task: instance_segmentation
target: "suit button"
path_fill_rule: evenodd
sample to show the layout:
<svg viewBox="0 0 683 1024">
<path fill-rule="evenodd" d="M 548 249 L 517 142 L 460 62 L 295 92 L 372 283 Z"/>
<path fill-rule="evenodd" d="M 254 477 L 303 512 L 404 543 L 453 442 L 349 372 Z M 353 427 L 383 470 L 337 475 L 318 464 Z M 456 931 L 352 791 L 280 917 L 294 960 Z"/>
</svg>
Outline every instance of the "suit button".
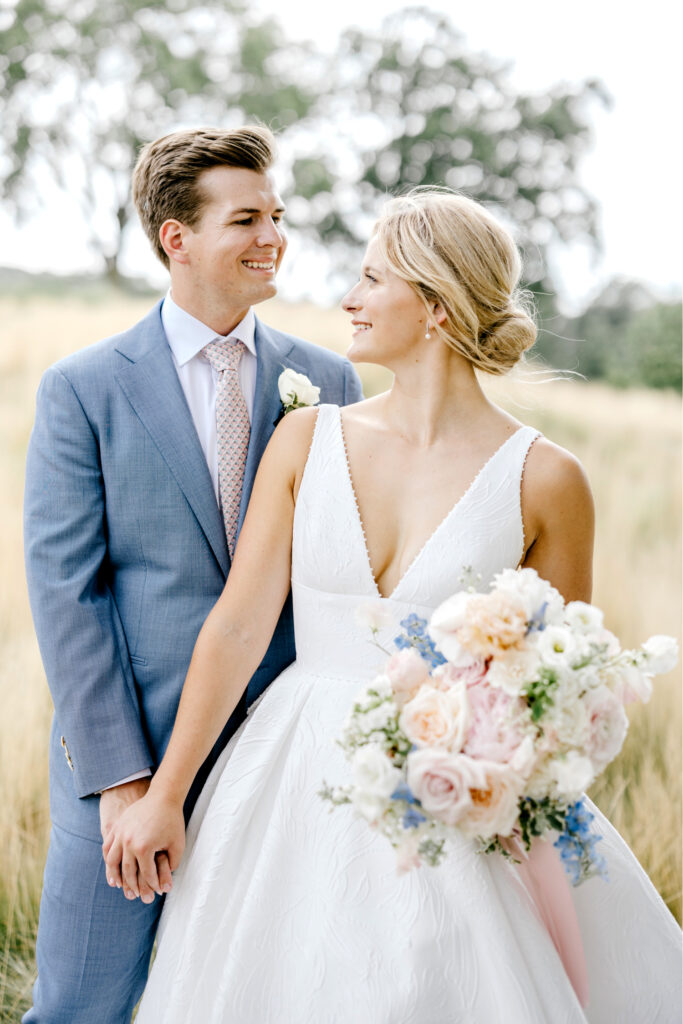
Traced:
<svg viewBox="0 0 683 1024">
<path fill-rule="evenodd" d="M 64 736 L 60 737 L 61 746 L 63 747 L 68 765 L 72 772 L 74 770 L 74 766 Z"/>
</svg>

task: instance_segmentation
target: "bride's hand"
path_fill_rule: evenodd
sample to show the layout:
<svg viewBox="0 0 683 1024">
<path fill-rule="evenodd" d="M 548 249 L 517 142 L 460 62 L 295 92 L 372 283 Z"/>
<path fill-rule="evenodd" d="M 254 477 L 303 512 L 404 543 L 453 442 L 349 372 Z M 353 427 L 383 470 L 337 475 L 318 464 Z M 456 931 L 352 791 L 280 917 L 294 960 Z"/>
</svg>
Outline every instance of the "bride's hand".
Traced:
<svg viewBox="0 0 683 1024">
<path fill-rule="evenodd" d="M 152 787 L 145 796 L 129 807 L 120 817 L 109 833 L 102 847 L 108 883 L 111 887 L 123 887 L 127 899 L 141 897 L 143 902 L 151 903 L 155 895 L 170 891 L 172 885 L 171 872 L 179 866 L 185 844 L 185 827 L 182 804 L 156 794 Z"/>
</svg>

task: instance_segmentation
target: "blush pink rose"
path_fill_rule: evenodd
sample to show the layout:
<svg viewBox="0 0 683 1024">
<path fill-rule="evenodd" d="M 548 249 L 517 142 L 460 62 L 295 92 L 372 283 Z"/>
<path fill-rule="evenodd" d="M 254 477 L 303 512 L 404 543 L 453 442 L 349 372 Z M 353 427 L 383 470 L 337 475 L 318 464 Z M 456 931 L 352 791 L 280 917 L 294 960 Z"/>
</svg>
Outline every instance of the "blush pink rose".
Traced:
<svg viewBox="0 0 683 1024">
<path fill-rule="evenodd" d="M 462 815 L 471 807 L 470 788 L 485 785 L 485 776 L 477 762 L 461 754 L 452 754 L 444 750 L 427 748 L 411 752 L 407 760 L 407 781 L 410 788 L 426 812 L 447 825 L 457 825 Z"/>
<path fill-rule="evenodd" d="M 589 692 L 584 699 L 589 721 L 589 735 L 586 750 L 594 765 L 603 768 L 613 760 L 621 749 L 628 729 L 628 719 L 621 702 L 615 694 L 604 685 L 596 690 Z"/>
<path fill-rule="evenodd" d="M 463 748 L 464 752 L 474 758 L 501 763 L 510 763 L 524 739 L 525 735 L 518 723 L 518 716 L 522 709 L 520 701 L 511 697 L 503 691 L 482 683 L 468 688 L 468 697 L 470 708 L 470 719 L 466 741 Z"/>
<path fill-rule="evenodd" d="M 389 678 L 392 689 L 399 705 L 410 699 L 427 679 L 429 674 L 426 663 L 413 648 L 402 650 L 390 658 L 385 667 L 384 673 Z"/>
<path fill-rule="evenodd" d="M 485 678 L 487 671 L 487 665 L 485 661 L 478 659 L 465 666 L 457 666 L 447 663 L 438 667 L 432 674 L 432 682 L 440 689 L 447 690 L 453 685 L 462 683 L 469 688 L 479 683 Z"/>
</svg>

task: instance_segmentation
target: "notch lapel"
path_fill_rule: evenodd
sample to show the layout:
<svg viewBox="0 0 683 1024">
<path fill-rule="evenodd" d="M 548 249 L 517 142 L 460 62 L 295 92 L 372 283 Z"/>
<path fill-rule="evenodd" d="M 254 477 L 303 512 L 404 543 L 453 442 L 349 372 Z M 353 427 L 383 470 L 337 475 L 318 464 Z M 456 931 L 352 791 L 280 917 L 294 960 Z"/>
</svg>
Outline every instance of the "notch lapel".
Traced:
<svg viewBox="0 0 683 1024">
<path fill-rule="evenodd" d="M 116 375 L 119 384 L 136 414 L 154 441 L 190 506 L 225 576 L 230 565 L 224 526 L 206 461 L 173 361 L 161 323 L 160 304 L 132 331 L 127 333 L 117 348 L 129 361 Z"/>
</svg>

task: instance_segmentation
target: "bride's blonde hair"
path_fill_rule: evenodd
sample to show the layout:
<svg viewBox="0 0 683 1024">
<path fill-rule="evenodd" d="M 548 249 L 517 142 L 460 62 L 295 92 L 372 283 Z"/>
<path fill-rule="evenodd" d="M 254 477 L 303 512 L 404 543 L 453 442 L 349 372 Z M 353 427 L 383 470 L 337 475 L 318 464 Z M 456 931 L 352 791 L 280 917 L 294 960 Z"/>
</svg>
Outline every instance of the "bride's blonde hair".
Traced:
<svg viewBox="0 0 683 1024">
<path fill-rule="evenodd" d="M 521 270 L 520 256 L 512 237 L 480 203 L 447 189 L 421 188 L 390 200 L 385 205 L 373 232 L 383 258 L 392 271 L 411 286 L 423 301 L 430 329 L 477 368 L 492 374 L 502 374 L 511 368 L 535 341 L 537 329 L 518 286 Z M 433 307 L 438 301 L 447 316 L 443 324 L 434 324 Z"/>
</svg>

